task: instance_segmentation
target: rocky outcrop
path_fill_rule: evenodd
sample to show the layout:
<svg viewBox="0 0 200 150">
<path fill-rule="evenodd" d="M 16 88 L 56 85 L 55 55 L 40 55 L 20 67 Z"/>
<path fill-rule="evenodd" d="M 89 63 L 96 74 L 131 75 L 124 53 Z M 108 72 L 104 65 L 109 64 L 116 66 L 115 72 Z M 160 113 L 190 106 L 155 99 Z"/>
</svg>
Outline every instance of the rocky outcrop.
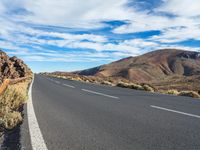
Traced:
<svg viewBox="0 0 200 150">
<path fill-rule="evenodd" d="M 15 57 L 10 57 L 4 52 L 0 50 L 0 85 L 4 79 L 14 79 L 28 76 L 32 74 L 32 72 L 25 63 L 21 60 L 14 56 Z"/>
</svg>

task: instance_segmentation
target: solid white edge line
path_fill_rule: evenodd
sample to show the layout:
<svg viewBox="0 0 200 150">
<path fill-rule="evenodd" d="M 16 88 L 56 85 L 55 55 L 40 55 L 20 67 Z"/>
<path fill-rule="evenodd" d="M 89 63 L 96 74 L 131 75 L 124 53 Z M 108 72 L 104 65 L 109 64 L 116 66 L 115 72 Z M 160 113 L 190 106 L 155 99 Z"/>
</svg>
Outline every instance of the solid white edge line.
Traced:
<svg viewBox="0 0 200 150">
<path fill-rule="evenodd" d="M 44 140 L 38 124 L 38 123 L 35 113 L 32 101 L 32 86 L 34 81 L 34 77 L 33 75 L 33 79 L 30 86 L 28 96 L 29 94 L 29 99 L 27 105 L 28 122 L 30 135 L 32 148 L 34 150 L 48 150 Z"/>
<path fill-rule="evenodd" d="M 75 87 L 67 84 L 63 84 L 63 86 L 66 86 L 71 88 L 75 88 Z"/>
<path fill-rule="evenodd" d="M 192 114 L 179 111 L 170 109 L 157 106 L 151 105 L 150 106 L 150 107 L 158 109 L 167 111 L 176 113 L 188 116 L 193 117 L 200 119 L 200 116 Z"/>
<path fill-rule="evenodd" d="M 119 99 L 119 97 L 117 97 L 105 94 L 93 91 L 85 89 L 80 89 L 83 91 L 95 94 L 108 97 L 116 99 Z"/>
</svg>

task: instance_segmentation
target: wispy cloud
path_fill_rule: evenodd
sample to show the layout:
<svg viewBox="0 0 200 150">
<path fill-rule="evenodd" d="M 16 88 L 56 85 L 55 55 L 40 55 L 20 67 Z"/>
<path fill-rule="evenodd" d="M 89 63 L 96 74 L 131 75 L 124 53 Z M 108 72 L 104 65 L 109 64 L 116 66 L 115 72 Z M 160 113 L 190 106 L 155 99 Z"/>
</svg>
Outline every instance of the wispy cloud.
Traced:
<svg viewBox="0 0 200 150">
<path fill-rule="evenodd" d="M 128 56 L 135 56 L 150 51 L 162 48 L 178 48 L 198 51 L 200 44 L 200 11 L 200 0 L 191 0 L 136 0 L 132 1 L 128 0 L 109 0 L 105 1 L 99 0 L 58 0 L 17 0 L 13 1 L 9 0 L 2 0 L 0 3 L 0 47 L 4 49 L 11 55 L 16 55 L 27 61 L 53 62 L 57 61 L 62 62 L 80 62 L 80 66 L 84 62 L 108 62 Z M 156 34 L 148 35 L 150 31 L 158 31 Z M 190 43 L 186 41 L 196 41 L 195 44 Z"/>
<path fill-rule="evenodd" d="M 187 17 L 195 17 L 200 15 L 200 10 L 199 12 L 200 6 L 200 1 L 198 0 L 191 0 L 193 1 L 187 0 L 164 0 L 164 2 L 162 6 L 157 9 L 158 11 L 167 12 L 178 16 Z"/>
</svg>

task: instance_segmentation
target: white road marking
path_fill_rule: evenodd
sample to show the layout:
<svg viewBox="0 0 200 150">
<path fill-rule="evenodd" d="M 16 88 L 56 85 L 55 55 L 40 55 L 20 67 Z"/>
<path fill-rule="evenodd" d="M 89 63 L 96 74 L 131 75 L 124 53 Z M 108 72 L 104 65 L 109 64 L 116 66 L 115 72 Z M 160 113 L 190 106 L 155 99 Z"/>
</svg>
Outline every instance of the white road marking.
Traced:
<svg viewBox="0 0 200 150">
<path fill-rule="evenodd" d="M 200 119 L 200 116 L 192 114 L 179 111 L 174 110 L 161 107 L 152 105 L 150 107 L 158 109 L 167 111 L 176 113 L 188 116 L 193 117 Z"/>
<path fill-rule="evenodd" d="M 67 84 L 63 84 L 63 86 L 66 86 L 71 88 L 75 88 L 75 87 Z"/>
<path fill-rule="evenodd" d="M 29 98 L 27 106 L 28 121 L 29 129 L 31 140 L 32 149 L 35 150 L 48 150 L 44 140 L 38 124 L 34 109 L 32 101 L 32 87 L 34 80 L 34 76 L 33 79 L 29 89 Z"/>
<path fill-rule="evenodd" d="M 95 94 L 108 97 L 116 99 L 119 99 L 119 97 L 117 97 L 105 94 L 93 91 L 85 89 L 80 89 L 83 91 Z"/>
<path fill-rule="evenodd" d="M 60 82 L 58 81 L 54 81 L 55 83 L 60 84 Z"/>
<path fill-rule="evenodd" d="M 54 81 L 52 79 L 48 78 L 46 78 L 50 81 Z"/>
</svg>

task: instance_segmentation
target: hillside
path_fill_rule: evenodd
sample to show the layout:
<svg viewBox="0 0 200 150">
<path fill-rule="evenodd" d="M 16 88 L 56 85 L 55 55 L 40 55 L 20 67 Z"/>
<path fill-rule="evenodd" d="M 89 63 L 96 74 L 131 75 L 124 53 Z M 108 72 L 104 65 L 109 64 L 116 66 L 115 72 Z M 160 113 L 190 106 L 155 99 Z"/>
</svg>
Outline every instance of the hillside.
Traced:
<svg viewBox="0 0 200 150">
<path fill-rule="evenodd" d="M 196 52 L 187 51 L 172 49 L 166 49 L 162 50 L 159 50 L 148 53 L 140 56 L 134 57 L 130 57 L 105 65 L 90 69 L 85 70 L 78 72 L 77 73 L 81 75 L 90 75 L 108 77 L 122 77 L 128 79 L 132 81 L 143 82 L 155 81 L 162 80 L 167 77 L 174 76 L 187 76 L 200 75 L 200 53 Z"/>
<path fill-rule="evenodd" d="M 7 54 L 0 50 L 0 84 L 2 83 L 3 79 L 14 79 L 22 77 L 25 77 L 33 73 L 31 71 L 28 67 L 23 61 L 14 56 L 15 57 L 9 57 Z"/>
<path fill-rule="evenodd" d="M 77 74 L 81 75 L 101 77 L 120 77 L 129 80 L 133 82 L 142 83 L 148 83 L 154 86 L 159 89 L 168 90 L 168 89 L 187 90 L 199 90 L 200 86 L 200 52 L 187 51 L 174 49 L 162 49 L 164 50 L 159 50 L 147 53 L 143 55 L 135 57 L 128 57 L 112 63 L 89 69 L 76 72 Z"/>
</svg>

